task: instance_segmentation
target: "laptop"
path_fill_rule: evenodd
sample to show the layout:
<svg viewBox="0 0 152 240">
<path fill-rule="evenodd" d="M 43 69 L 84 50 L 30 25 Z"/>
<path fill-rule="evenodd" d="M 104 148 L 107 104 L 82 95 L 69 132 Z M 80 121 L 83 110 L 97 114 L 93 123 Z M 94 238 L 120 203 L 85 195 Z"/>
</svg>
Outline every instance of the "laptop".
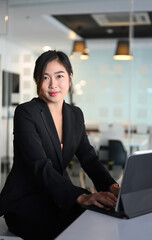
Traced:
<svg viewBox="0 0 152 240">
<path fill-rule="evenodd" d="M 87 209 L 106 214 L 116 217 L 123 218 L 131 218 L 142 215 L 147 213 L 152 212 L 152 150 L 148 150 L 150 151 L 139 151 L 128 157 L 125 166 L 121 185 L 115 208 L 107 207 L 103 209 L 100 208 L 93 205 L 89 206 L 84 206 L 86 210 Z"/>
</svg>

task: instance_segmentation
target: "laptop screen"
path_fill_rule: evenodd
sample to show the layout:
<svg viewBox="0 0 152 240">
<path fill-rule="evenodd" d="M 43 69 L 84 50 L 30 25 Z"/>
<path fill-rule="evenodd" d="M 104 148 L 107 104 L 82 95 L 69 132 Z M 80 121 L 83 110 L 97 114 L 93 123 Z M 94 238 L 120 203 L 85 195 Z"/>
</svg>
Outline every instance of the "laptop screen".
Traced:
<svg viewBox="0 0 152 240">
<path fill-rule="evenodd" d="M 120 191 L 119 194 L 117 204 L 115 210 L 116 212 L 124 211 L 127 216 L 128 214 L 128 217 L 132 217 L 146 213 L 152 211 L 152 200 L 151 202 L 152 196 L 152 151 L 139 151 L 137 152 L 136 152 L 127 159 Z"/>
</svg>

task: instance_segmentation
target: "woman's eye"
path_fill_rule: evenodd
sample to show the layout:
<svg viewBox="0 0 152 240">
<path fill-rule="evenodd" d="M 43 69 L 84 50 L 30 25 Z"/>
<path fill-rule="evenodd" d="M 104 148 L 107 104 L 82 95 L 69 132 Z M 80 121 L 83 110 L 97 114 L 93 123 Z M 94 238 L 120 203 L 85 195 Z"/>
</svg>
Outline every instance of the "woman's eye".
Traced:
<svg viewBox="0 0 152 240">
<path fill-rule="evenodd" d="M 64 76 L 62 75 L 58 75 L 58 78 L 62 78 Z"/>
<path fill-rule="evenodd" d="M 49 79 L 48 76 L 44 76 L 44 80 L 48 80 Z"/>
</svg>

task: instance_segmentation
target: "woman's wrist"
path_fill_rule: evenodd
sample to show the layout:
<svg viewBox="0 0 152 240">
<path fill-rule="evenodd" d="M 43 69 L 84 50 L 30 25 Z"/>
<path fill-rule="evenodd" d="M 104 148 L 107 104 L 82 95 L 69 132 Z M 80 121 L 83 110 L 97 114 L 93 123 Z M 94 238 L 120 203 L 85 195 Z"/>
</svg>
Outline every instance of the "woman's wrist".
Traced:
<svg viewBox="0 0 152 240">
<path fill-rule="evenodd" d="M 81 205 L 83 205 L 84 199 L 86 198 L 87 194 L 85 193 L 83 194 L 82 194 L 77 198 L 76 202 Z"/>
<path fill-rule="evenodd" d="M 115 195 L 116 196 L 118 196 L 119 190 L 120 188 L 118 183 L 116 183 L 112 184 L 109 188 L 109 191 Z"/>
</svg>

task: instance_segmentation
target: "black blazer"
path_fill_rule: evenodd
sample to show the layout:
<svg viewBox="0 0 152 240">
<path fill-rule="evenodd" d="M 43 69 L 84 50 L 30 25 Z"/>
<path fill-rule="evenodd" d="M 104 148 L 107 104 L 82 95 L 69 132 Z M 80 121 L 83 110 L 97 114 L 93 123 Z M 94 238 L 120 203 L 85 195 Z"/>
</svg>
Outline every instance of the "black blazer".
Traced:
<svg viewBox="0 0 152 240">
<path fill-rule="evenodd" d="M 64 211 L 69 210 L 71 206 L 75 203 L 77 197 L 83 193 L 89 193 L 87 190 L 73 185 L 66 173 L 66 168 L 75 154 L 80 162 L 82 167 L 92 180 L 94 183 L 97 190 L 102 191 L 108 190 L 109 186 L 115 182 L 104 167 L 99 163 L 98 158 L 93 148 L 90 144 L 86 134 L 83 115 L 81 110 L 77 107 L 69 105 L 64 102 L 63 107 L 63 150 L 61 150 L 61 146 L 53 120 L 47 104 L 39 98 L 35 98 L 28 102 L 17 106 L 14 117 L 14 160 L 13 165 L 0 196 L 0 215 L 5 214 L 8 210 L 13 208 L 13 204 L 18 200 L 30 195 L 38 192 L 47 194 L 54 204 Z"/>
</svg>

